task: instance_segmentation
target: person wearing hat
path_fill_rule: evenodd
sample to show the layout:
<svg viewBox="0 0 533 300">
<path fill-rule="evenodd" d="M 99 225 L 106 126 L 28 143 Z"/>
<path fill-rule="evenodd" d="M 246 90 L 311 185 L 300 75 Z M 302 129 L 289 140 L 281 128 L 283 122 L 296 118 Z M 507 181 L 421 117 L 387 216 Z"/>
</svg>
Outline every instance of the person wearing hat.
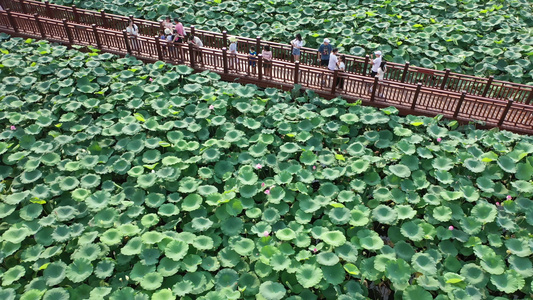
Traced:
<svg viewBox="0 0 533 300">
<path fill-rule="evenodd" d="M 375 57 L 374 59 L 370 61 L 370 63 L 372 66 L 371 73 L 371 77 L 375 77 L 377 74 L 382 61 L 382 52 L 380 51 L 375 51 L 371 58 Z"/>
<path fill-rule="evenodd" d="M 228 39 L 230 42 L 229 50 L 230 56 L 230 60 L 229 58 L 230 64 L 230 68 L 232 68 L 236 67 L 237 63 L 237 38 L 233 36 Z"/>
<path fill-rule="evenodd" d="M 327 67 L 329 63 L 330 55 L 333 49 L 333 47 L 330 43 L 330 39 L 325 38 L 323 42 L 318 49 L 318 55 L 320 62 L 320 66 L 322 66 Z"/>
<path fill-rule="evenodd" d="M 165 28 L 164 32 L 165 38 L 166 41 L 171 42 L 173 39 L 172 29 L 168 28 Z"/>
</svg>

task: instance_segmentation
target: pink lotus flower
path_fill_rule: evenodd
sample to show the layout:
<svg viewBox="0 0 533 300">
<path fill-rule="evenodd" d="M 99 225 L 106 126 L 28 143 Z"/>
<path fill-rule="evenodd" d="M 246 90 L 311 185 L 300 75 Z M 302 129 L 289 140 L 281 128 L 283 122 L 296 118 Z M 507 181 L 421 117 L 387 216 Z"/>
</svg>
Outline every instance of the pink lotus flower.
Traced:
<svg viewBox="0 0 533 300">
<path fill-rule="evenodd" d="M 441 137 L 437 138 L 437 142 L 441 142 L 443 140 L 440 138 Z"/>
<path fill-rule="evenodd" d="M 511 195 L 507 195 L 506 198 L 508 200 L 512 200 L 512 196 Z"/>
<path fill-rule="evenodd" d="M 210 110 L 213 110 L 214 108 L 213 104 L 212 106 L 211 104 L 209 107 Z"/>
<path fill-rule="evenodd" d="M 149 78 L 149 81 L 152 82 L 153 82 L 153 78 Z"/>
<path fill-rule="evenodd" d="M 10 128 L 12 130 L 16 130 L 16 127 L 13 125 L 11 125 Z"/>
<path fill-rule="evenodd" d="M 495 202 L 496 206 L 500 206 L 500 202 L 496 202 L 496 204 Z"/>
<path fill-rule="evenodd" d="M 313 251 L 315 253 L 318 251 L 317 248 L 314 248 Z"/>
<path fill-rule="evenodd" d="M 311 167 L 314 169 L 312 170 L 316 170 L 316 166 Z"/>
<path fill-rule="evenodd" d="M 268 237 L 269 236 L 269 232 L 268 231 L 264 231 L 263 234 L 264 237 Z"/>
<path fill-rule="evenodd" d="M 454 228 L 454 227 L 450 225 L 448 228 L 449 230 L 453 230 Z"/>
<path fill-rule="evenodd" d="M 256 164 L 255 167 L 257 169 L 261 169 L 262 167 L 262 165 L 260 164 Z"/>
<path fill-rule="evenodd" d="M 270 194 L 270 190 L 268 189 L 263 192 L 268 195 Z"/>
<path fill-rule="evenodd" d="M 261 187 L 264 187 L 265 185 L 264 181 L 262 184 L 261 182 Z"/>
</svg>

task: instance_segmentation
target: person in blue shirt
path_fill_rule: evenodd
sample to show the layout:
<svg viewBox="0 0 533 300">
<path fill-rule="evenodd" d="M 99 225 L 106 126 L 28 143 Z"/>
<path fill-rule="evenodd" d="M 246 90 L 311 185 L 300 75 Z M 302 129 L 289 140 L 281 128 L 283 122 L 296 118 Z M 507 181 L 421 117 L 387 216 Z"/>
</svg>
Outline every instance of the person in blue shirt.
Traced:
<svg viewBox="0 0 533 300">
<path fill-rule="evenodd" d="M 256 67 L 257 55 L 257 51 L 256 53 L 255 48 L 253 45 L 251 48 L 250 46 L 249 57 L 249 65 L 253 67 Z"/>
<path fill-rule="evenodd" d="M 320 62 L 320 66 L 327 67 L 329 63 L 330 55 L 333 49 L 333 47 L 330 43 L 330 39 L 325 38 L 323 42 L 320 46 L 318 50 L 318 54 Z"/>
</svg>

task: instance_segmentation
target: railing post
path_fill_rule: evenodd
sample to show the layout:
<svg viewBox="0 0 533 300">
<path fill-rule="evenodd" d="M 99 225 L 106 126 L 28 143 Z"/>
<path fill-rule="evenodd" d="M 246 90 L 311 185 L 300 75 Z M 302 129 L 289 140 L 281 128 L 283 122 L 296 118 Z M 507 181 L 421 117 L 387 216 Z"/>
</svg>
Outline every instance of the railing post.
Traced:
<svg viewBox="0 0 533 300">
<path fill-rule="evenodd" d="M 26 14 L 28 14 L 27 9 L 25 5 L 24 1 L 20 1 L 20 5 L 23 13 Z"/>
<path fill-rule="evenodd" d="M 533 100 L 533 87 L 532 90 L 531 90 L 527 99 L 525 103 L 526 104 L 531 104 L 531 103 Z"/>
<path fill-rule="evenodd" d="M 191 68 L 195 69 L 195 53 L 194 45 L 192 43 L 188 43 L 189 52 L 190 62 Z"/>
<path fill-rule="evenodd" d="M 261 38 L 262 37 L 258 36 L 256 38 L 256 52 L 262 51 L 261 50 Z"/>
<path fill-rule="evenodd" d="M 290 55 L 290 60 L 291 62 L 295 62 L 296 63 L 294 60 L 294 55 L 292 55 L 294 48 L 291 42 Z"/>
<path fill-rule="evenodd" d="M 43 27 L 39 19 L 39 15 L 36 13 L 35 12 L 34 16 L 36 23 L 42 38 L 45 39 L 46 39 L 46 35 Z"/>
<path fill-rule="evenodd" d="M 190 25 L 190 29 L 191 35 L 192 36 L 194 37 L 195 35 L 195 26 L 194 25 Z"/>
<path fill-rule="evenodd" d="M 159 60 L 163 61 L 163 53 L 161 48 L 160 37 L 156 35 L 154 38 L 155 38 L 156 47 L 157 51 L 158 57 Z"/>
<path fill-rule="evenodd" d="M 98 32 L 96 25 L 97 24 L 92 24 L 91 26 L 94 34 L 97 46 L 98 49 L 102 49 L 102 45 Z"/>
<path fill-rule="evenodd" d="M 403 69 L 401 81 L 403 84 L 405 81 L 405 79 L 407 75 L 409 69 L 410 63 L 408 62 L 406 62 Z"/>
<path fill-rule="evenodd" d="M 331 94 L 335 95 L 336 86 L 338 75 L 338 70 L 334 70 L 333 73 L 333 80 L 331 90 Z"/>
<path fill-rule="evenodd" d="M 228 43 L 227 36 L 227 31 L 223 30 L 225 31 L 222 31 L 222 39 L 223 39 L 222 43 L 223 43 L 222 47 L 226 47 L 228 46 L 227 41 Z"/>
<path fill-rule="evenodd" d="M 73 14 L 74 16 L 74 20 L 76 23 L 80 23 L 79 20 L 79 16 L 78 14 L 76 5 L 72 5 Z"/>
<path fill-rule="evenodd" d="M 450 69 L 446 69 L 446 71 L 442 82 L 441 85 L 440 89 L 443 90 L 444 90 L 446 84 L 450 73 Z"/>
<path fill-rule="evenodd" d="M 223 64 L 224 74 L 228 74 L 229 73 L 228 62 L 227 48 L 225 47 L 222 48 Z"/>
<path fill-rule="evenodd" d="M 16 33 L 20 32 L 19 31 L 16 21 L 13 17 L 10 9 L 8 7 L 6 10 L 8 17 L 9 22 L 11 26 L 15 32 Z"/>
<path fill-rule="evenodd" d="M 413 101 L 411 105 L 411 110 L 414 110 L 416 105 L 422 85 L 423 84 L 419 82 L 417 85 L 417 86 L 414 97 Z"/>
<path fill-rule="evenodd" d="M 68 26 L 68 24 L 66 19 L 64 19 L 62 20 L 67 36 L 70 45 L 71 45 L 75 44 L 74 43 L 73 37 L 71 32 Z"/>
<path fill-rule="evenodd" d="M 100 13 L 102 22 L 102 26 L 105 28 L 109 28 L 106 15 L 104 10 L 101 10 Z"/>
<path fill-rule="evenodd" d="M 379 78 L 377 76 L 375 77 L 374 78 L 374 82 L 372 87 L 371 94 L 370 102 L 374 102 L 375 98 L 376 91 L 379 83 L 377 82 L 379 82 Z"/>
<path fill-rule="evenodd" d="M 295 63 L 295 67 L 294 71 L 295 69 L 294 78 L 294 84 L 299 84 L 299 69 L 300 63 L 301 62 L 297 61 Z"/>
<path fill-rule="evenodd" d="M 366 55 L 365 58 L 364 67 L 363 65 L 362 75 L 365 76 L 366 76 L 368 66 L 370 57 L 368 56 L 370 55 Z"/>
<path fill-rule="evenodd" d="M 507 104 L 500 119 L 498 123 L 498 127 L 500 127 L 503 123 L 507 115 L 510 108 L 514 101 L 511 99 L 509 99 Z"/>
<path fill-rule="evenodd" d="M 457 105 L 455 110 L 454 112 L 453 119 L 456 119 L 460 110 L 461 107 L 466 95 L 466 91 L 463 91 Z"/>
<path fill-rule="evenodd" d="M 129 39 L 128 35 L 126 30 L 121 31 L 123 32 L 123 36 L 124 38 L 127 51 L 128 54 L 131 55 L 132 55 L 132 50 Z"/>
<path fill-rule="evenodd" d="M 53 16 L 53 12 L 51 8 L 50 9 L 50 5 L 49 1 L 45 1 L 45 5 L 47 17 L 52 19 L 54 18 Z"/>
<path fill-rule="evenodd" d="M 483 92 L 482 96 L 485 97 L 486 97 L 487 94 L 492 84 L 494 77 L 495 76 L 490 76 L 488 79 L 488 81 Z"/>
<path fill-rule="evenodd" d="M 257 64 L 258 68 L 258 78 L 261 82 L 263 79 L 263 59 L 262 54 L 258 54 L 258 60 Z"/>
</svg>

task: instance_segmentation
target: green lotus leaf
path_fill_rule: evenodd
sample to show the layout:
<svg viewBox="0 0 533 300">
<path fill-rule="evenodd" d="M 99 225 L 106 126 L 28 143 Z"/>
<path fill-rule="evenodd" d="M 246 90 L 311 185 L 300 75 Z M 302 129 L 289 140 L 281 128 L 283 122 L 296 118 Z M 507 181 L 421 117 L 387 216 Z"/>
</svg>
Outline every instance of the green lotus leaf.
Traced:
<svg viewBox="0 0 533 300">
<path fill-rule="evenodd" d="M 403 299 L 408 300 L 429 300 L 433 299 L 433 297 L 430 293 L 420 286 L 418 285 L 410 285 L 404 290 L 403 295 Z"/>
<path fill-rule="evenodd" d="M 184 198 L 181 204 L 181 209 L 185 211 L 193 211 L 197 209 L 201 206 L 203 200 L 201 196 L 197 194 L 189 194 L 188 196 Z"/>
<path fill-rule="evenodd" d="M 93 211 L 99 211 L 107 206 L 111 196 L 109 192 L 99 191 L 94 192 L 90 197 L 85 198 L 85 204 L 86 202 L 88 208 Z"/>
<path fill-rule="evenodd" d="M 166 289 L 162 289 L 153 293 L 151 299 L 154 300 L 175 300 L 176 297 L 175 296 L 172 292 L 172 291 Z"/>
<path fill-rule="evenodd" d="M 255 247 L 253 240 L 246 238 L 239 238 L 231 245 L 230 245 L 233 250 L 242 256 L 247 256 L 251 255 Z"/>
<path fill-rule="evenodd" d="M 137 179 L 137 184 L 142 188 L 147 189 L 153 186 L 155 183 L 157 179 L 157 177 L 155 174 L 151 173 L 147 174 L 140 175 Z"/>
<path fill-rule="evenodd" d="M 366 229 L 364 229 L 357 232 L 357 237 L 359 238 L 359 242 L 361 246 L 365 249 L 370 250 L 377 250 L 381 249 L 384 245 L 383 241 L 375 231 L 373 231 Z"/>
<path fill-rule="evenodd" d="M 215 284 L 219 289 L 226 288 L 235 289 L 238 281 L 239 280 L 239 276 L 237 272 L 231 269 L 221 269 L 217 274 L 214 279 L 215 279 Z"/>
<path fill-rule="evenodd" d="M 187 253 L 189 248 L 188 244 L 184 242 L 178 240 L 174 240 L 170 242 L 169 242 L 165 248 L 165 256 L 175 261 L 179 261 L 183 259 Z"/>
<path fill-rule="evenodd" d="M 415 216 L 417 212 L 409 205 L 396 205 L 395 208 L 396 211 L 398 216 L 398 220 L 411 219 Z"/>
<path fill-rule="evenodd" d="M 42 172 L 38 170 L 35 170 L 31 171 L 25 171 L 20 175 L 20 179 L 21 183 L 26 184 L 28 184 L 36 181 L 40 179 L 42 175 Z"/>
<path fill-rule="evenodd" d="M 276 233 L 276 237 L 280 240 L 285 241 L 289 241 L 297 237 L 296 236 L 295 232 L 292 229 L 288 228 L 283 228 L 285 229 L 279 230 Z"/>
<path fill-rule="evenodd" d="M 527 194 L 533 193 L 533 183 L 523 180 L 518 180 L 513 182 L 510 184 L 520 192 L 523 193 L 529 193 Z"/>
<path fill-rule="evenodd" d="M 5 241 L 15 244 L 21 243 L 29 234 L 30 236 L 30 232 L 27 228 L 23 227 L 19 228 L 13 227 L 11 227 L 5 231 L 2 235 L 2 239 Z"/>
<path fill-rule="evenodd" d="M 52 286 L 57 285 L 62 282 L 65 277 L 66 277 L 66 273 L 67 265 L 61 261 L 57 261 L 49 264 L 43 272 L 43 276 L 45 280 L 47 286 Z"/>
<path fill-rule="evenodd" d="M 160 274 L 156 272 L 150 272 L 152 273 L 145 274 L 141 280 L 140 279 L 140 283 L 141 287 L 147 290 L 155 290 L 159 288 L 162 285 L 163 281 L 163 276 Z"/>
<path fill-rule="evenodd" d="M 338 225 L 349 223 L 351 215 L 350 210 L 344 207 L 337 207 L 332 209 L 331 209 L 328 214 L 329 217 L 332 223 Z"/>
<path fill-rule="evenodd" d="M 509 257 L 508 261 L 509 261 L 510 268 L 516 271 L 525 278 L 527 278 L 533 276 L 533 264 L 529 258 L 527 257 L 519 257 L 515 255 L 513 255 Z"/>
<path fill-rule="evenodd" d="M 122 241 L 122 235 L 120 231 L 116 229 L 110 229 L 106 231 L 100 236 L 100 241 L 105 244 L 110 246 L 118 244 Z"/>
<path fill-rule="evenodd" d="M 464 166 L 472 172 L 475 173 L 480 173 L 484 171 L 486 166 L 485 165 L 483 162 L 477 159 L 471 158 L 464 160 Z"/>
<path fill-rule="evenodd" d="M 428 275 L 435 275 L 437 271 L 435 259 L 430 255 L 426 253 L 417 253 L 412 256 L 412 265 L 415 270 L 423 274 Z"/>
<path fill-rule="evenodd" d="M 483 257 L 480 263 L 481 267 L 487 272 L 494 275 L 499 275 L 503 273 L 505 269 L 505 263 L 501 258 L 501 257 L 494 254 L 490 255 L 487 255 Z"/>
<path fill-rule="evenodd" d="M 291 262 L 291 260 L 284 254 L 278 253 L 271 256 L 270 261 L 270 265 L 274 271 L 282 271 L 286 269 L 290 266 Z"/>
<path fill-rule="evenodd" d="M 54 289 L 47 290 L 44 294 L 42 299 L 45 300 L 68 300 L 70 297 L 68 291 L 63 288 L 52 288 Z"/>
<path fill-rule="evenodd" d="M 142 249 L 142 244 L 143 246 L 142 239 L 139 237 L 134 237 L 127 242 L 125 246 L 121 248 L 121 253 L 125 255 L 133 255 L 140 254 Z"/>
<path fill-rule="evenodd" d="M 334 253 L 330 252 L 322 252 L 317 255 L 317 262 L 322 265 L 328 266 L 332 266 L 336 265 L 339 261 L 339 257 Z"/>
<path fill-rule="evenodd" d="M 338 247 L 343 245 L 346 241 L 346 237 L 341 231 L 335 230 L 333 231 L 327 231 L 322 233 L 321 235 L 321 239 L 326 243 L 334 247 Z"/>
<path fill-rule="evenodd" d="M 208 250 L 213 248 L 214 244 L 214 242 L 212 238 L 208 236 L 200 235 L 195 238 L 192 244 L 193 246 L 199 250 Z"/>
<path fill-rule="evenodd" d="M 316 163 L 318 157 L 313 152 L 309 151 L 305 151 L 301 154 L 300 158 L 300 162 L 301 162 L 306 165 L 312 165 Z"/>
<path fill-rule="evenodd" d="M 519 239 L 514 238 L 506 240 L 505 239 L 505 244 L 507 248 L 511 253 L 520 257 L 526 257 L 530 256 L 532 252 L 530 247 L 525 239 Z"/>
<path fill-rule="evenodd" d="M 92 261 L 96 260 L 101 252 L 101 247 L 97 244 L 83 244 L 85 245 L 81 245 L 72 255 L 71 258 L 74 260 L 83 258 Z"/>
<path fill-rule="evenodd" d="M 308 264 L 304 264 L 297 269 L 296 273 L 296 277 L 298 281 L 298 283 L 302 285 L 304 288 L 308 288 L 312 287 L 316 285 L 321 281 L 323 277 L 323 273 L 322 270 L 314 265 Z"/>
<path fill-rule="evenodd" d="M 438 157 L 432 160 L 432 165 L 435 169 L 445 171 L 447 171 L 453 168 L 453 162 L 450 158 L 444 157 Z"/>
<path fill-rule="evenodd" d="M 465 264 L 461 269 L 460 274 L 466 279 L 464 280 L 468 282 L 471 284 L 476 285 L 484 281 L 485 275 L 485 274 L 482 268 L 481 269 L 478 265 L 471 263 L 467 264 Z"/>
<path fill-rule="evenodd" d="M 21 209 L 19 213 L 21 218 L 27 221 L 29 221 L 33 220 L 39 216 L 42 212 L 43 208 L 41 204 L 32 203 L 25 206 Z M 58 214 L 58 211 L 54 212 Z M 60 215 L 63 216 L 65 215 Z"/>
<path fill-rule="evenodd" d="M 295 153 L 301 150 L 301 148 L 298 144 L 294 143 L 284 143 L 280 148 L 280 150 L 289 153 Z"/>
<path fill-rule="evenodd" d="M 91 275 L 93 271 L 93 267 L 88 259 L 84 258 L 80 258 L 75 260 L 70 264 L 69 264 L 66 270 L 66 277 L 73 282 L 78 283 L 83 281 Z"/>
<path fill-rule="evenodd" d="M 452 217 L 452 211 L 449 207 L 443 206 L 437 206 L 433 211 L 433 212 L 432 216 L 436 219 L 441 222 L 445 222 L 449 221 Z"/>
<path fill-rule="evenodd" d="M 471 217 L 466 217 L 462 218 L 460 222 L 462 230 L 466 233 L 471 235 L 476 234 L 480 232 L 483 224 L 482 221 L 473 216 L 469 216 Z"/>
<path fill-rule="evenodd" d="M 357 209 L 351 211 L 351 216 L 350 225 L 361 227 L 361 226 L 365 226 L 370 221 L 369 217 L 369 213 L 370 212 L 366 211 L 367 212 Z"/>
<path fill-rule="evenodd" d="M 494 221 L 496 217 L 497 213 L 496 207 L 493 205 L 487 203 L 481 202 L 483 203 L 479 203 L 471 210 L 471 215 L 476 218 L 480 221 L 484 223 L 489 223 Z"/>
<path fill-rule="evenodd" d="M 506 270 L 503 274 L 497 275 L 491 275 L 491 282 L 499 290 L 504 292 L 510 294 L 522 289 L 525 285 L 525 281 L 523 277 L 518 273 L 514 270 Z"/>
<path fill-rule="evenodd" d="M 12 284 L 17 281 L 25 275 L 26 271 L 26 269 L 22 266 L 15 266 L 11 268 L 10 268 L 2 274 L 2 286 L 8 286 Z"/>
<path fill-rule="evenodd" d="M 278 300 L 282 299 L 285 295 L 286 291 L 285 287 L 281 284 L 276 282 L 268 281 L 266 281 L 260 284 L 259 291 L 260 295 L 266 299 L 267 300 Z"/>
<path fill-rule="evenodd" d="M 421 241 L 424 237 L 424 232 L 422 228 L 417 224 L 411 221 L 407 222 L 405 222 L 401 227 L 401 234 L 407 238 L 408 238 L 413 241 Z"/>
<path fill-rule="evenodd" d="M 397 214 L 396 210 L 384 205 L 378 205 L 377 207 L 373 209 L 372 214 L 373 219 L 381 223 L 391 225 L 396 223 L 397 219 Z"/>
</svg>

